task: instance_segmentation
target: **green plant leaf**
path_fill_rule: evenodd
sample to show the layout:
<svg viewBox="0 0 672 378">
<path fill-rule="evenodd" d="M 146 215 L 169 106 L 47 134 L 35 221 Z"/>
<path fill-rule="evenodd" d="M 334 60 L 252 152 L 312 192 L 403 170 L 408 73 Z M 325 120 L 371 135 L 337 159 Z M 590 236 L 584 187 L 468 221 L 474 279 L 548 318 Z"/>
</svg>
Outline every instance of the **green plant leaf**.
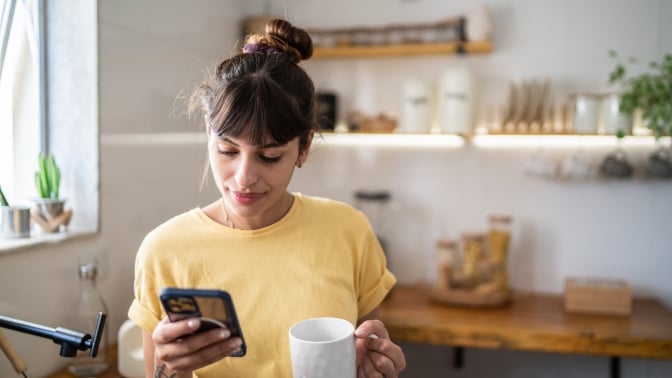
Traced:
<svg viewBox="0 0 672 378">
<path fill-rule="evenodd" d="M 3 206 L 9 206 L 8 200 L 6 198 L 3 192 L 1 186 L 0 188 L 0 205 Z"/>
<path fill-rule="evenodd" d="M 619 61 L 609 75 L 609 83 L 621 83 L 622 89 L 620 96 L 620 111 L 626 113 L 633 113 L 638 107 L 642 112 L 642 123 L 652 131 L 656 139 L 667 134 L 672 136 L 672 54 L 666 54 L 660 62 L 651 62 L 647 65 L 648 71 L 634 76 L 628 76 L 628 68 Z M 636 58 L 628 58 L 628 64 L 637 63 Z M 610 51 L 610 56 L 617 59 L 618 55 L 614 52 Z"/>
</svg>

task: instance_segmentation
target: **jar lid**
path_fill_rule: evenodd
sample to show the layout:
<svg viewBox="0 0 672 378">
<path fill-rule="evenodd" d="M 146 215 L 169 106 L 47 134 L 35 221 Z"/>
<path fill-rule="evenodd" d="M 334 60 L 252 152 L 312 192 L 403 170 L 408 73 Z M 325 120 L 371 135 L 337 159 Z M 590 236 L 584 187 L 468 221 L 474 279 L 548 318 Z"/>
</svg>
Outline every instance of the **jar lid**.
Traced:
<svg viewBox="0 0 672 378">
<path fill-rule="evenodd" d="M 390 199 L 390 191 L 368 191 L 360 190 L 355 192 L 355 196 L 357 199 L 379 201 L 386 200 Z"/>
<path fill-rule="evenodd" d="M 478 241 L 483 240 L 487 237 L 486 236 L 484 233 L 476 232 L 473 232 L 469 233 L 464 233 L 462 234 L 462 238 L 468 240 L 476 240 Z"/>
<path fill-rule="evenodd" d="M 97 275 L 97 268 L 95 264 L 91 263 L 89 264 L 81 265 L 79 268 L 79 277 L 83 279 L 95 279 Z"/>
<path fill-rule="evenodd" d="M 489 216 L 489 220 L 492 221 L 510 222 L 511 222 L 512 218 L 510 215 L 506 215 L 494 214 Z"/>
<path fill-rule="evenodd" d="M 453 240 L 441 239 L 437 241 L 437 247 L 442 248 L 454 248 L 457 246 L 457 242 Z"/>
</svg>

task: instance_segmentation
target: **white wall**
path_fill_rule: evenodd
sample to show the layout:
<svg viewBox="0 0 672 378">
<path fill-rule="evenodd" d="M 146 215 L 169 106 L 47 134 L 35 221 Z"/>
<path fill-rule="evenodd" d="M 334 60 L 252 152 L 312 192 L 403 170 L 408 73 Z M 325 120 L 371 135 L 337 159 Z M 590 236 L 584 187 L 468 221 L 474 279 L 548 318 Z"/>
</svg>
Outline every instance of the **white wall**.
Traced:
<svg viewBox="0 0 672 378">
<path fill-rule="evenodd" d="M 354 189 L 372 186 L 390 189 L 400 205 L 395 222 L 389 262 L 403 283 L 433 279 L 434 238 L 485 227 L 485 217 L 492 212 L 510 212 L 515 218 L 510 277 L 516 289 L 560 292 L 563 277 L 570 274 L 626 278 L 638 294 L 655 294 L 672 307 L 672 282 L 665 268 L 672 265 L 671 248 L 667 245 L 672 213 L 672 183 L 647 181 L 566 183 L 531 179 L 520 173 L 523 162 L 535 150 L 484 150 L 469 145 L 459 149 L 384 149 L 317 146 L 306 166 L 297 172 L 291 189 L 310 194 L 328 196 L 351 202 Z M 54 304 L 54 299 L 68 300 L 77 278 L 71 270 L 79 254 L 103 248 L 107 257 L 100 285 L 111 311 L 111 329 L 118 330 L 132 297 L 134 254 L 144 235 L 157 224 L 179 212 L 205 203 L 217 195 L 211 184 L 198 191 L 206 152 L 202 144 L 158 138 L 149 144 L 125 137 L 132 133 L 197 132 L 198 124 L 174 113 L 184 108 L 174 100 L 181 91 L 189 91 L 201 76 L 202 68 L 233 51 L 242 16 L 263 9 L 264 1 L 200 1 L 99 1 L 99 42 L 101 161 L 101 234 L 97 237 L 0 256 L 0 287 L 17 286 L 16 292 L 2 291 L 2 313 L 56 324 L 67 317 L 67 309 Z M 458 62 L 470 64 L 479 74 L 484 102 L 503 102 L 509 80 L 550 76 L 560 96 L 575 91 L 604 89 L 611 63 L 605 50 L 613 49 L 648 60 L 672 51 L 672 26 L 664 20 L 672 19 L 672 2 L 661 0 L 490 1 L 495 17 L 494 53 L 485 56 L 403 58 L 345 61 L 309 61 L 307 67 L 319 86 L 337 90 L 347 106 L 398 114 L 401 83 L 408 77 L 435 78 L 442 69 Z M 591 377 L 607 374 L 608 359 L 601 357 L 467 350 L 465 370 L 450 373 L 450 348 L 404 345 L 411 365 L 407 376 L 434 376 L 443 373 L 463 377 Z M 428 21 L 465 12 L 473 2 L 432 0 L 402 1 L 370 0 L 312 1 L 271 1 L 270 9 L 305 27 Z M 7 332 L 37 377 L 63 363 L 53 345 Z M 660 377 L 672 374 L 672 362 L 625 360 L 623 377 Z M 10 365 L 0 358 L 0 376 L 12 376 Z M 640 162 L 649 151 L 631 148 L 632 159 Z M 596 161 L 609 149 L 593 148 L 588 152 Z M 574 149 L 552 149 L 549 153 L 560 158 Z M 37 291 L 37 302 L 25 299 Z"/>
</svg>

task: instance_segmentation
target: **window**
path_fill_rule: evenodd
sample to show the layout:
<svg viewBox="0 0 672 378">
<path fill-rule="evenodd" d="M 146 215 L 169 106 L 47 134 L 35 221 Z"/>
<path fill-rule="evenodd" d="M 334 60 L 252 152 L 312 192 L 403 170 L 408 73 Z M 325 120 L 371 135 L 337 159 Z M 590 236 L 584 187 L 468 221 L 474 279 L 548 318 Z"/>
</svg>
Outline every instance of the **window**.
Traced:
<svg viewBox="0 0 672 378">
<path fill-rule="evenodd" d="M 38 165 L 39 151 L 53 153 L 61 170 L 61 196 L 66 199 L 66 207 L 74 211 L 67 233 L 56 239 L 68 238 L 72 235 L 96 233 L 99 229 L 99 162 L 97 1 L 26 0 L 0 0 L 1 19 L 0 28 L 0 45 L 6 53 L 4 63 L 0 69 L 0 183 L 11 204 L 32 205 L 30 198 L 35 197 L 34 174 Z M 18 247 L 36 244 L 53 238 L 44 236 L 34 224 L 30 239 L 0 239 L 0 253 Z"/>
<path fill-rule="evenodd" d="M 2 13 L 0 25 L 0 184 L 11 204 L 20 204 L 33 193 L 33 170 L 29 167 L 36 167 L 41 138 L 40 125 L 41 110 L 40 101 L 40 81 L 39 77 L 40 63 L 40 52 L 37 29 L 37 2 L 30 0 L 0 0 Z"/>
</svg>

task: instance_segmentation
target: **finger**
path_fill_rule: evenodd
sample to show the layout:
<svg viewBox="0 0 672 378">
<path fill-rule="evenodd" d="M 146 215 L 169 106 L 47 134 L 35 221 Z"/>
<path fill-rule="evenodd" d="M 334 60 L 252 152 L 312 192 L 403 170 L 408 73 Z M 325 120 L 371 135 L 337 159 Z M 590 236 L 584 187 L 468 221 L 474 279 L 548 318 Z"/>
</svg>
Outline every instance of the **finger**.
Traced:
<svg viewBox="0 0 672 378">
<path fill-rule="evenodd" d="M 398 372 L 393 361 L 388 356 L 375 351 L 369 351 L 368 359 L 375 370 L 377 372 L 382 376 L 390 378 L 397 376 Z"/>
<path fill-rule="evenodd" d="M 406 358 L 400 346 L 387 339 L 365 339 L 367 349 L 369 356 L 373 363 L 379 370 L 383 369 L 387 369 L 388 361 L 391 363 L 391 369 L 398 373 L 406 368 Z M 389 376 L 390 372 L 386 370 L 384 373 Z"/>
<path fill-rule="evenodd" d="M 241 348 L 242 340 L 238 337 L 231 337 L 223 339 L 187 354 L 177 356 L 166 362 L 173 370 L 180 371 L 191 371 L 196 370 L 220 360 L 235 353 Z"/>
<path fill-rule="evenodd" d="M 180 338 L 167 343 L 160 344 L 156 344 L 155 352 L 162 361 L 170 362 L 175 361 L 184 356 L 188 356 L 194 354 L 198 351 L 212 344 L 218 343 L 231 337 L 231 332 L 227 329 L 216 329 Z"/>
<path fill-rule="evenodd" d="M 200 350 L 189 358 L 185 357 L 182 361 L 175 361 L 180 366 L 184 366 L 184 370 L 196 370 L 211 364 L 224 358 L 232 355 L 239 351 L 242 344 L 240 337 L 234 337 L 209 346 Z"/>
<path fill-rule="evenodd" d="M 356 365 L 359 367 L 363 362 L 366 357 L 367 354 L 366 339 L 356 339 Z"/>
<path fill-rule="evenodd" d="M 371 354 L 367 355 L 362 364 L 361 369 L 362 367 L 363 376 L 367 378 L 375 378 L 379 377 L 382 378 L 383 374 L 377 370 L 372 360 L 371 359 Z"/>
<path fill-rule="evenodd" d="M 389 339 L 389 334 L 382 321 L 378 320 L 367 320 L 361 324 L 355 331 L 355 336 L 360 338 L 367 337 L 371 335 L 375 335 L 380 338 Z"/>
<path fill-rule="evenodd" d="M 200 319 L 194 318 L 186 319 L 174 322 L 169 321 L 166 316 L 165 318 L 161 320 L 153 332 L 152 337 L 155 344 L 162 344 L 171 342 L 179 338 L 194 333 L 200 326 Z"/>
</svg>

